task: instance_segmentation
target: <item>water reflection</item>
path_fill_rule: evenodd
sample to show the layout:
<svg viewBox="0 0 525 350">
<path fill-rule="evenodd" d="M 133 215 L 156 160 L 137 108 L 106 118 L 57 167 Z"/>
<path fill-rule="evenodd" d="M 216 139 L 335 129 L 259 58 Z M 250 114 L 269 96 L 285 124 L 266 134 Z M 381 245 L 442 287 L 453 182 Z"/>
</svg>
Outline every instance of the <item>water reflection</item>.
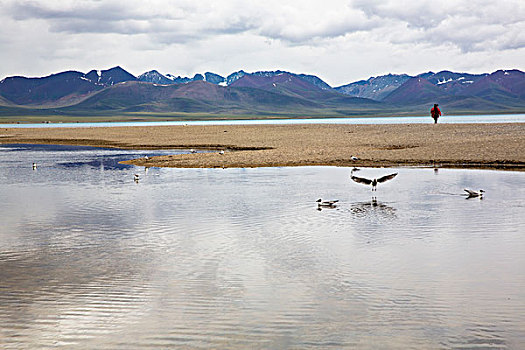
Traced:
<svg viewBox="0 0 525 350">
<path fill-rule="evenodd" d="M 374 217 L 383 218 L 391 220 L 396 218 L 396 209 L 393 207 L 384 203 L 378 201 L 376 197 L 372 197 L 371 201 L 360 202 L 353 204 L 350 208 L 351 213 L 358 217 Z"/>
<path fill-rule="evenodd" d="M 118 159 L 152 155 L 148 152 L 50 146 L 0 145 L 0 348 L 232 348 L 340 348 L 520 348 L 525 342 L 525 292 L 525 243 L 522 232 L 525 225 L 525 180 L 523 173 L 441 169 L 436 177 L 432 169 L 397 169 L 396 180 L 384 183 L 373 198 L 368 187 L 355 184 L 349 177 L 350 169 L 327 167 L 244 169 L 167 169 L 119 166 Z M 464 200 L 463 188 L 485 188 L 485 200 Z M 317 211 L 316 198 L 340 199 L 335 209 Z M 376 178 L 388 173 L 383 169 L 362 168 L 363 177 Z"/>
</svg>

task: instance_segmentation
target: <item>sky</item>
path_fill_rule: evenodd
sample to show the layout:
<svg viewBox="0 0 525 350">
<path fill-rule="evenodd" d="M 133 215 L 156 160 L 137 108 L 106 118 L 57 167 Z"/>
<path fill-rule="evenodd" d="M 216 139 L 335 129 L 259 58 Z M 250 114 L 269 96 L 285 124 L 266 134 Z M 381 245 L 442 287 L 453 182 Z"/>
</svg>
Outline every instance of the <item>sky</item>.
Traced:
<svg viewBox="0 0 525 350">
<path fill-rule="evenodd" d="M 242 69 L 248 72 L 280 69 L 296 73 L 315 74 L 334 87 L 359 80 L 390 73 L 415 75 L 423 72 L 447 70 L 472 73 L 489 73 L 499 69 L 525 69 L 525 1 L 521 0 L 288 0 L 38 0 L 0 0 L 0 79 L 9 76 L 44 76 L 68 70 L 85 72 L 120 66 L 136 76 L 153 69 L 165 74 L 188 76 L 209 71 L 225 76 Z"/>
</svg>

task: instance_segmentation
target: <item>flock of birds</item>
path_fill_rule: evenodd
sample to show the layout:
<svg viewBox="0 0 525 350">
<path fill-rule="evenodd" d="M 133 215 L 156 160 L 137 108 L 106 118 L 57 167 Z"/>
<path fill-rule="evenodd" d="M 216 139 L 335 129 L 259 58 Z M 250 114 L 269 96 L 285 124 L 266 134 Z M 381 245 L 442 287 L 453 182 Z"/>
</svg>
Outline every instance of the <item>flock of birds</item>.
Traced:
<svg viewBox="0 0 525 350">
<path fill-rule="evenodd" d="M 396 177 L 399 173 L 394 173 L 377 178 L 370 179 L 363 177 L 359 177 L 352 174 L 360 169 L 355 168 L 352 169 L 350 177 L 354 182 L 366 185 L 371 185 L 371 189 L 373 192 L 377 191 L 377 186 L 379 183 L 383 183 L 392 179 Z M 318 208 L 335 208 L 339 200 L 325 200 L 319 199 L 316 201 L 318 204 Z"/>
<path fill-rule="evenodd" d="M 354 182 L 366 185 L 371 185 L 371 189 L 373 192 L 377 191 L 377 185 L 388 181 L 394 179 L 399 173 L 394 173 L 382 176 L 378 178 L 374 178 L 370 179 L 368 178 L 355 176 L 353 173 L 359 170 L 358 168 L 353 168 L 351 172 L 350 177 Z M 339 200 L 325 200 L 319 199 L 316 201 L 319 210 L 322 208 L 336 208 Z M 477 198 L 482 199 L 485 192 L 483 189 L 477 191 L 469 189 L 463 189 L 466 193 L 466 199 Z"/>
<path fill-rule="evenodd" d="M 399 173 L 394 173 L 371 179 L 368 178 L 355 176 L 354 173 L 360 169 L 354 167 L 351 171 L 350 177 L 354 182 L 366 185 L 371 185 L 371 189 L 373 192 L 377 191 L 377 185 L 388 181 L 394 179 Z M 339 200 L 327 200 L 317 199 L 318 208 L 335 208 Z M 483 189 L 477 191 L 469 189 L 463 189 L 466 193 L 467 199 L 476 198 L 482 199 L 485 192 Z M 140 174 L 134 174 L 134 182 L 138 183 L 140 179 Z M 37 163 L 33 162 L 32 165 L 32 169 L 35 170 L 37 169 Z M 352 161 L 356 161 L 360 159 L 355 156 L 351 156 Z M 217 153 L 221 155 L 225 154 L 224 150 L 221 150 Z M 190 153 L 197 153 L 197 151 L 191 148 Z M 146 155 L 143 159 L 147 160 L 150 158 Z M 148 167 L 145 168 L 147 173 Z"/>
</svg>

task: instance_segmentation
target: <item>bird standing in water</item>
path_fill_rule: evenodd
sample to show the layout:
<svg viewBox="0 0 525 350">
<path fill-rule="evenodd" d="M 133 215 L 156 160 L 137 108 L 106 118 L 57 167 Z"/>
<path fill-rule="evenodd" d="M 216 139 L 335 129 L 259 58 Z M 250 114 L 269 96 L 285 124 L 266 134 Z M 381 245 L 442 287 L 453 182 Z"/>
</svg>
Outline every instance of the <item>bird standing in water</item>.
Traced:
<svg viewBox="0 0 525 350">
<path fill-rule="evenodd" d="M 316 202 L 318 203 L 318 207 L 327 207 L 332 208 L 336 207 L 336 203 L 340 201 L 338 200 L 331 200 L 323 201 L 322 199 L 318 199 Z"/>
<path fill-rule="evenodd" d="M 377 184 L 385 182 L 394 178 L 399 173 L 395 173 L 387 175 L 386 175 L 379 178 L 370 179 L 362 177 L 358 177 L 353 175 L 351 175 L 351 179 L 355 182 L 360 183 L 367 185 L 372 185 L 372 191 L 376 191 L 377 189 Z"/>
</svg>

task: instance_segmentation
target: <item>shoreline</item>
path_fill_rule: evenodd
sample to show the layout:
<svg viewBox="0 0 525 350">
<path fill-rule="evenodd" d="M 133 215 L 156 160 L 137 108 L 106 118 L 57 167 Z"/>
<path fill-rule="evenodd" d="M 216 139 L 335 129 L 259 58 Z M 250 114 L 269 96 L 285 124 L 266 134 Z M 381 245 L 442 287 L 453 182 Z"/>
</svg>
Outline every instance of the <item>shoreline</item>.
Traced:
<svg viewBox="0 0 525 350">
<path fill-rule="evenodd" d="M 265 125 L 213 125 L 137 126 L 77 128 L 0 128 L 0 143 L 58 144 L 131 149 L 176 149 L 225 150 L 224 155 L 216 152 L 160 156 L 147 159 L 135 159 L 121 163 L 152 167 L 208 168 L 306 166 L 392 167 L 399 166 L 428 166 L 458 168 L 500 169 L 525 171 L 525 123 L 489 123 L 485 124 L 379 124 L 373 125 L 325 124 Z M 357 156 L 360 160 L 353 161 L 351 156 Z"/>
</svg>

